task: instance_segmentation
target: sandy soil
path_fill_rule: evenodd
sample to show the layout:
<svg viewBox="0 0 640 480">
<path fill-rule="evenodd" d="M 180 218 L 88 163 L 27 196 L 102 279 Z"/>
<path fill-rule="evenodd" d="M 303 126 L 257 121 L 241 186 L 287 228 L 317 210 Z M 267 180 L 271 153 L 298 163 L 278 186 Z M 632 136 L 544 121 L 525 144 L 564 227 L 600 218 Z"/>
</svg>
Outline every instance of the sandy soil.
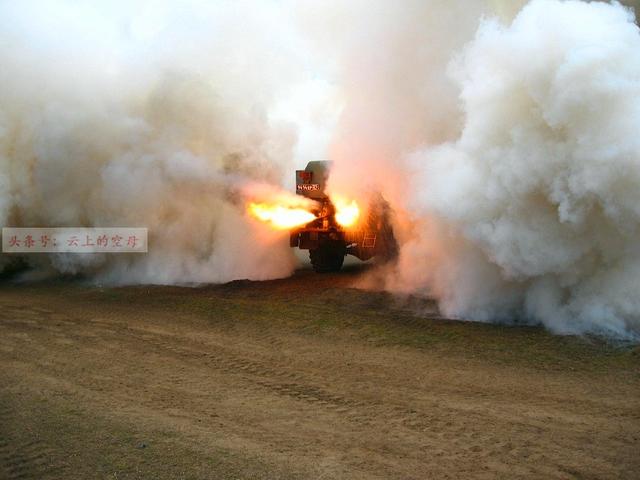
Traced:
<svg viewBox="0 0 640 480">
<path fill-rule="evenodd" d="M 491 326 L 439 319 L 434 304 L 348 288 L 363 274 L 358 269 L 338 275 L 319 276 L 304 270 L 289 279 L 266 282 L 243 282 L 195 288 L 161 287 L 102 288 L 69 281 L 31 285 L 0 285 L 0 478 L 222 478 L 397 479 L 457 478 L 640 478 L 640 354 L 638 347 L 613 345 L 593 339 L 552 336 L 539 328 Z"/>
</svg>

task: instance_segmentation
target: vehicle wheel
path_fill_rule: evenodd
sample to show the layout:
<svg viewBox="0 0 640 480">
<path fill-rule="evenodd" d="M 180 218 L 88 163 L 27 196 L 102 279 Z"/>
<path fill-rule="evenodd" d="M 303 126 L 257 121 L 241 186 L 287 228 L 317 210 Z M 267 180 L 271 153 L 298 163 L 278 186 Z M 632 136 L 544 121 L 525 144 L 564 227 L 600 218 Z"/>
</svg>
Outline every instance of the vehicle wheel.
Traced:
<svg viewBox="0 0 640 480">
<path fill-rule="evenodd" d="M 345 246 L 342 244 L 336 244 L 328 243 L 320 246 L 316 249 L 309 250 L 310 260 L 314 271 L 318 273 L 323 273 L 339 271 L 343 265 L 345 254 Z"/>
</svg>

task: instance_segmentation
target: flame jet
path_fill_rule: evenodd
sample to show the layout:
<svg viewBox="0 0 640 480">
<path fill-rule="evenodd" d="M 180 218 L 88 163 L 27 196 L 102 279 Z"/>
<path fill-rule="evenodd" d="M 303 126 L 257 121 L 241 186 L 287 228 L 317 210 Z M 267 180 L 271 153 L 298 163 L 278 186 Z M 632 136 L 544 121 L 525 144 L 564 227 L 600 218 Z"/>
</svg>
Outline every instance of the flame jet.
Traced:
<svg viewBox="0 0 640 480">
<path fill-rule="evenodd" d="M 306 209 L 302 208 L 287 207 L 282 205 L 265 203 L 255 203 L 251 202 L 248 208 L 250 214 L 260 220 L 271 225 L 274 229 L 281 230 L 286 230 L 303 225 L 315 220 L 316 216 Z"/>
<path fill-rule="evenodd" d="M 390 259 L 396 256 L 398 249 L 391 225 L 391 210 L 388 204 L 380 194 L 371 194 L 370 200 L 363 210 L 357 202 L 346 197 L 335 195 L 331 197 L 325 192 L 326 185 L 331 165 L 330 161 L 311 161 L 305 169 L 296 171 L 296 193 L 316 202 L 315 218 L 310 222 L 292 229 L 290 235 L 290 246 L 309 250 L 310 260 L 315 271 L 320 273 L 340 270 L 343 264 L 345 255 L 349 254 L 365 261 L 375 256 L 384 259 Z"/>
</svg>

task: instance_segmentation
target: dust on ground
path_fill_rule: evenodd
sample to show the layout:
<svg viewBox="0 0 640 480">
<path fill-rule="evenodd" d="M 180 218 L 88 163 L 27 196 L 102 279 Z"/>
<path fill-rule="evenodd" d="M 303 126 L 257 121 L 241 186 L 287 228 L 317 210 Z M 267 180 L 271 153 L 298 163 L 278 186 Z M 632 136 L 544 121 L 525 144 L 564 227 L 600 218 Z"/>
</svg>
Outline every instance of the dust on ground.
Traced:
<svg viewBox="0 0 640 480">
<path fill-rule="evenodd" d="M 283 479 L 567 478 L 636 478 L 640 469 L 640 350 L 633 346 L 611 344 L 598 339 L 554 336 L 539 328 L 496 326 L 441 319 L 431 302 L 351 288 L 363 273 L 353 266 L 342 274 L 320 275 L 304 270 L 287 279 L 264 282 L 239 281 L 224 285 L 191 288 L 154 286 L 103 288 L 71 280 L 25 285 L 4 282 L 0 287 L 0 478 Z"/>
</svg>

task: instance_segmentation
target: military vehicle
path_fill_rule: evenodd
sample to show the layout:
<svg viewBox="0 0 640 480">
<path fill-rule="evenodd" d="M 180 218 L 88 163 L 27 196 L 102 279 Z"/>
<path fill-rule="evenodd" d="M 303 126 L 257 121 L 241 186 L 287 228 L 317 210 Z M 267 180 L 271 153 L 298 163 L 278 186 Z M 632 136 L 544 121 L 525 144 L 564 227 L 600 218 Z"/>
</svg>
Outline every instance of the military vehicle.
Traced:
<svg viewBox="0 0 640 480">
<path fill-rule="evenodd" d="M 391 224 L 391 208 L 379 193 L 371 193 L 368 205 L 359 205 L 360 213 L 358 220 L 352 225 L 344 227 L 336 220 L 336 208 L 325 191 L 331 165 L 330 161 L 310 161 L 304 170 L 296 170 L 296 193 L 315 201 L 317 206 L 314 212 L 316 219 L 305 225 L 290 231 L 290 246 L 308 250 L 313 269 L 319 273 L 337 271 L 341 269 L 346 255 L 352 255 L 364 261 L 375 257 L 382 261 L 387 261 L 397 256 L 398 248 Z"/>
</svg>

